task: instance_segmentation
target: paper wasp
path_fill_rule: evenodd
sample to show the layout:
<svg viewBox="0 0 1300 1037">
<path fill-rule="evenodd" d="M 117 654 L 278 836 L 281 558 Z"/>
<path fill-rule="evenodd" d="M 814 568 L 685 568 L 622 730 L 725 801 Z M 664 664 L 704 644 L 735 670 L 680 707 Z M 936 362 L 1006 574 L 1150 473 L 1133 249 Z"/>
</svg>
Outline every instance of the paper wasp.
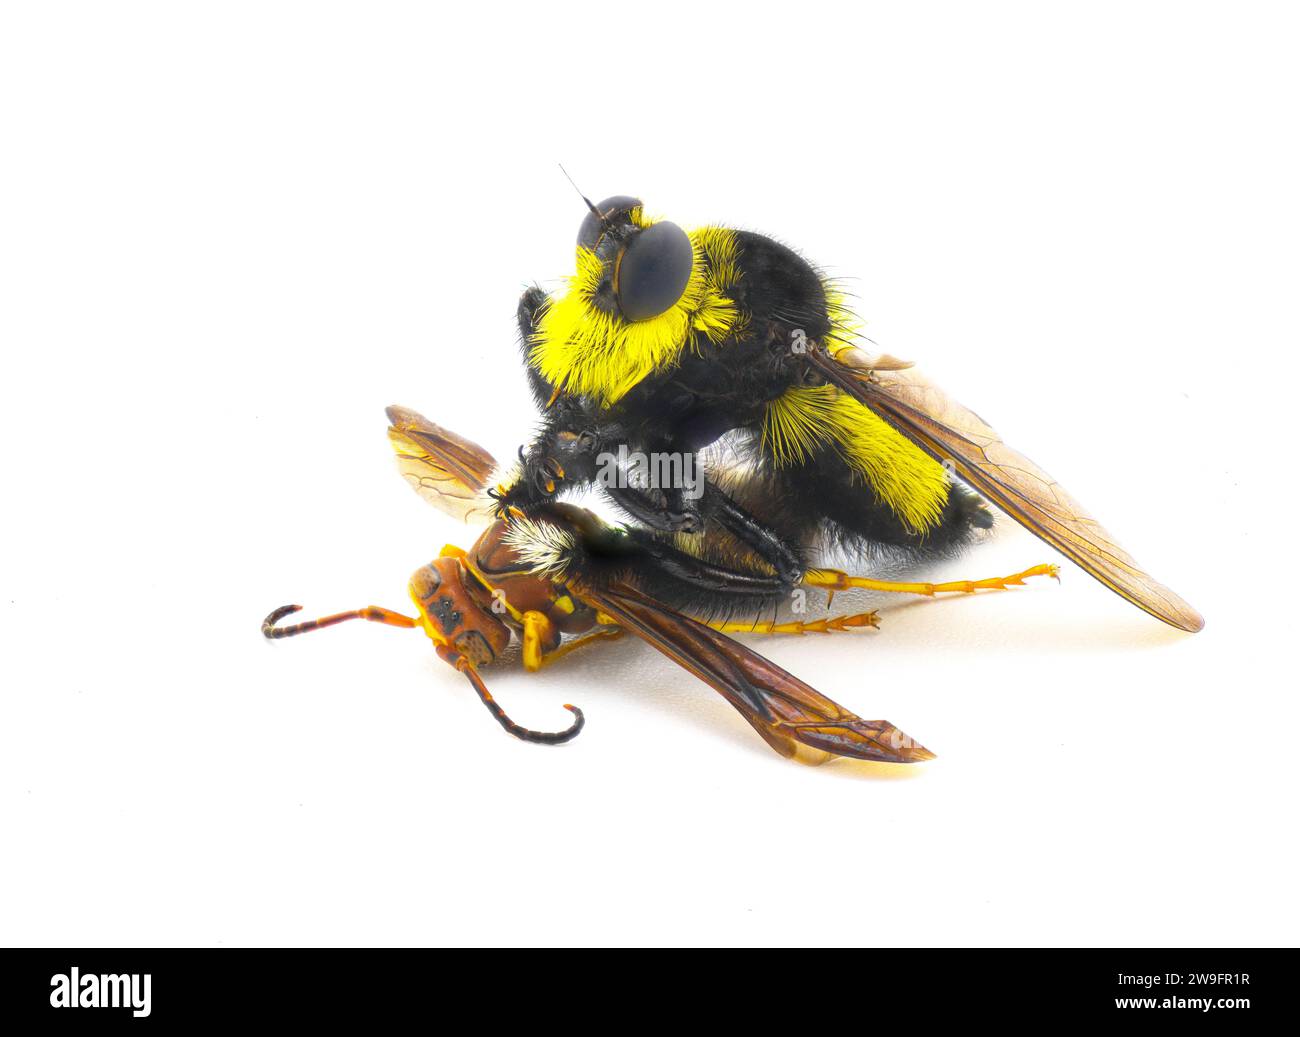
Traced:
<svg viewBox="0 0 1300 1037">
<path fill-rule="evenodd" d="M 523 667 L 531 673 L 579 648 L 631 632 L 721 693 L 778 753 L 814 764 L 834 755 L 902 764 L 928 760 L 934 755 L 887 722 L 863 720 L 780 667 L 727 636 L 725 632 L 822 633 L 877 626 L 875 612 L 798 622 L 737 622 L 688 616 L 672 604 L 694 600 L 701 615 L 770 602 L 781 585 L 760 567 L 728 566 L 682 552 L 660 533 L 610 524 L 574 505 L 552 502 L 494 519 L 468 551 L 449 545 L 436 560 L 418 569 L 408 581 L 415 617 L 373 605 L 287 626 L 276 625 L 301 606 L 282 606 L 262 623 L 263 635 L 275 640 L 358 619 L 422 631 L 432 639 L 439 657 L 465 675 L 503 729 L 523 740 L 552 744 L 568 741 L 581 731 L 585 717 L 574 705 L 571 726 L 559 732 L 537 732 L 514 723 L 488 692 L 479 670 L 500 659 L 513 637 L 521 641 Z M 455 517 L 489 517 L 493 502 L 484 495 L 496 465 L 487 451 L 408 410 L 391 406 L 389 435 L 404 476 L 426 500 Z M 829 590 L 862 587 L 927 594 L 1001 587 L 1050 571 L 1042 566 L 1006 579 L 944 584 L 892 584 L 828 570 L 809 571 L 805 585 Z M 704 584 L 713 587 L 706 598 L 699 598 Z"/>
</svg>

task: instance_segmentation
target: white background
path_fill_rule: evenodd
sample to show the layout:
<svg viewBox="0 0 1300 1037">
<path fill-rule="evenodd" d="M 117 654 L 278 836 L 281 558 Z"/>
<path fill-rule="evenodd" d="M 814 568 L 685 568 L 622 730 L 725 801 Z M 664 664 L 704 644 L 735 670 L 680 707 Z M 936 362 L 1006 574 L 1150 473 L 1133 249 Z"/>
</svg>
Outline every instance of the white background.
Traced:
<svg viewBox="0 0 1300 1037">
<path fill-rule="evenodd" d="M 1297 935 L 1292 436 L 1297 284 L 1296 23 L 1284 4 L 830 5 L 443 5 L 233 4 L 6 5 L 0 24 L 0 440 L 4 445 L 0 735 L 0 941 L 19 944 L 1294 944 Z M 682 225 L 719 221 L 775 234 L 852 284 L 881 348 L 912 359 L 1068 485 L 1148 566 L 1207 615 L 1196 637 L 1164 628 L 1067 565 L 1061 583 L 955 601 L 886 601 L 880 632 L 750 642 L 861 715 L 891 719 L 940 754 L 928 766 L 796 765 L 778 758 L 717 695 L 638 642 L 602 646 L 537 676 L 493 670 L 489 684 L 521 723 L 557 727 L 567 700 L 586 708 L 588 730 L 561 750 L 510 740 L 419 634 L 359 624 L 296 641 L 264 644 L 257 624 L 274 605 L 297 600 L 315 614 L 371 603 L 406 608 L 406 576 L 446 544 L 475 537 L 413 496 L 391 466 L 382 407 L 402 402 L 508 457 L 535 420 L 516 356 L 512 312 L 524 284 L 567 274 L 582 210 L 557 161 L 594 197 L 629 191 Z M 931 572 L 938 578 L 996 575 L 1055 557 L 1008 522 L 995 542 Z"/>
</svg>

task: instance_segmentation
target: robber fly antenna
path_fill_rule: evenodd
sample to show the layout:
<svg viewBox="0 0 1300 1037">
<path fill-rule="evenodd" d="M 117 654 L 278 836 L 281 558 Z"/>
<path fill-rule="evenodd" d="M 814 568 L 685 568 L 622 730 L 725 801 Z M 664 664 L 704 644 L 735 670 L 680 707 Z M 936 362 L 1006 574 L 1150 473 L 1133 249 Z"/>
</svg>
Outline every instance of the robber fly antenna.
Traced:
<svg viewBox="0 0 1300 1037">
<path fill-rule="evenodd" d="M 570 183 L 591 212 L 601 221 L 602 225 L 608 226 L 608 222 L 604 216 L 583 192 L 578 187 L 576 183 L 561 164 L 557 163 L 563 174 Z"/>
<path fill-rule="evenodd" d="M 574 738 L 579 734 L 585 723 L 584 715 L 578 707 L 568 704 L 563 707 L 575 715 L 571 726 L 561 732 L 542 732 L 523 727 L 513 722 L 492 696 L 477 671 L 463 656 L 455 662 L 455 667 L 466 675 L 485 706 L 507 732 L 525 741 L 547 744 L 561 744 Z"/>
</svg>

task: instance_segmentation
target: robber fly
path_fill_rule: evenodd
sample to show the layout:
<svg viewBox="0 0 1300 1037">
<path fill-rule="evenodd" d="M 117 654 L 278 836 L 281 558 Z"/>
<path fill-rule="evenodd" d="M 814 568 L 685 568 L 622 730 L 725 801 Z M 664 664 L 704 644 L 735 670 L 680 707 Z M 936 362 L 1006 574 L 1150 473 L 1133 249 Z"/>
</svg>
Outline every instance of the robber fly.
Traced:
<svg viewBox="0 0 1300 1037">
<path fill-rule="evenodd" d="M 778 633 L 826 632 L 876 626 L 876 613 L 862 613 L 808 622 L 753 624 L 691 618 L 666 603 L 677 592 L 698 593 L 698 580 L 706 573 L 737 601 L 766 600 L 772 579 L 760 569 L 720 566 L 681 551 L 656 532 L 606 523 L 588 510 L 553 501 L 491 520 L 492 501 L 484 495 L 497 464 L 485 450 L 406 409 L 391 407 L 389 436 L 403 474 L 426 501 L 460 518 L 483 517 L 491 522 L 469 551 L 448 545 L 437 559 L 415 571 L 407 586 L 417 615 L 411 616 L 374 605 L 291 625 L 278 625 L 301 606 L 289 605 L 274 610 L 261 625 L 269 640 L 294 636 L 357 619 L 425 632 L 440 658 L 465 675 L 486 707 L 508 733 L 528 741 L 558 745 L 581 732 L 585 719 L 577 706 L 565 705 L 575 715 L 566 730 L 539 732 L 515 724 L 493 698 L 480 670 L 500 660 L 513 638 L 521 642 L 523 667 L 531 673 L 579 648 L 630 633 L 645 641 L 722 694 L 779 754 L 814 764 L 836 756 L 905 764 L 932 759 L 934 755 L 887 722 L 863 720 L 783 669 L 725 635 L 738 630 Z M 809 586 L 837 587 L 839 577 L 827 569 L 824 581 Z M 937 589 L 968 590 L 974 587 L 941 585 Z"/>
<path fill-rule="evenodd" d="M 530 508 L 593 480 L 620 448 L 652 455 L 694 454 L 725 438 L 748 464 L 708 474 L 698 495 L 673 486 L 646 488 L 626 479 L 601 482 L 614 502 L 645 527 L 712 542 L 724 538 L 766 567 L 788 589 L 807 581 L 811 545 L 826 535 L 860 555 L 893 554 L 922 559 L 956 550 L 992 524 L 993 516 L 974 490 L 1126 599 L 1166 623 L 1193 632 L 1204 624 L 1196 610 L 1151 577 L 1046 473 L 1004 443 L 986 423 L 888 355 L 869 355 L 856 345 L 857 323 L 836 287 L 793 250 L 761 234 L 712 226 L 690 231 L 648 216 L 639 199 L 619 195 L 588 206 L 577 236 L 576 273 L 554 298 L 537 287 L 526 291 L 518 308 L 518 323 L 530 386 L 545 415 L 541 432 L 495 489 L 499 509 Z"/>
</svg>

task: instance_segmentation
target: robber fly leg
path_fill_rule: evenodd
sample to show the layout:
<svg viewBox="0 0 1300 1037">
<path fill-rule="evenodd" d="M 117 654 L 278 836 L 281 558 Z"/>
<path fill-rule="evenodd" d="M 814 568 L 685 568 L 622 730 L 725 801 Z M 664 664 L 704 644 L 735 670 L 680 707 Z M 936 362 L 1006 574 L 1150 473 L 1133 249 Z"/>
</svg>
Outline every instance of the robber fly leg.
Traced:
<svg viewBox="0 0 1300 1037">
<path fill-rule="evenodd" d="M 611 487 L 605 492 L 635 519 L 650 528 L 666 532 L 701 533 L 710 521 L 716 522 L 770 566 L 776 574 L 780 591 L 790 590 L 798 584 L 803 572 L 803 566 L 795 550 L 780 535 L 758 520 L 712 483 L 705 479 L 702 494 L 688 498 L 679 487 L 661 491 L 649 491 L 633 487 Z"/>
<path fill-rule="evenodd" d="M 714 485 L 706 482 L 706 513 L 773 568 L 785 589 L 791 589 L 799 583 L 804 573 L 804 567 L 795 549 L 779 534 L 747 511 Z"/>
<path fill-rule="evenodd" d="M 595 421 L 581 402 L 569 397 L 558 397 L 546 416 L 545 424 L 535 440 L 519 454 L 519 463 L 510 484 L 498 487 L 490 494 L 498 500 L 498 515 L 515 506 L 526 510 L 549 501 L 569 487 L 583 485 L 597 480 L 603 458 L 608 454 L 610 442 L 619 442 L 626 435 L 620 425 L 610 423 L 602 425 Z"/>
<path fill-rule="evenodd" d="M 663 532 L 699 532 L 703 525 L 703 518 L 694 503 L 683 498 L 679 490 L 649 490 L 627 485 L 613 485 L 606 488 L 607 495 L 627 514 L 646 527 Z"/>
<path fill-rule="evenodd" d="M 644 564 L 652 566 L 659 576 L 668 578 L 693 590 L 746 599 L 763 598 L 776 599 L 788 592 L 790 586 L 780 576 L 752 571 L 745 571 L 713 563 L 678 549 L 669 543 L 641 530 L 630 530 L 629 535 L 636 540 L 646 556 Z"/>
<path fill-rule="evenodd" d="M 545 409 L 554 399 L 556 394 L 555 387 L 542 376 L 528 360 L 532 349 L 538 321 L 541 312 L 548 300 L 547 293 L 537 286 L 532 286 L 523 293 L 517 308 L 517 319 L 519 330 L 519 345 L 523 358 L 530 389 L 539 408 Z"/>
</svg>

